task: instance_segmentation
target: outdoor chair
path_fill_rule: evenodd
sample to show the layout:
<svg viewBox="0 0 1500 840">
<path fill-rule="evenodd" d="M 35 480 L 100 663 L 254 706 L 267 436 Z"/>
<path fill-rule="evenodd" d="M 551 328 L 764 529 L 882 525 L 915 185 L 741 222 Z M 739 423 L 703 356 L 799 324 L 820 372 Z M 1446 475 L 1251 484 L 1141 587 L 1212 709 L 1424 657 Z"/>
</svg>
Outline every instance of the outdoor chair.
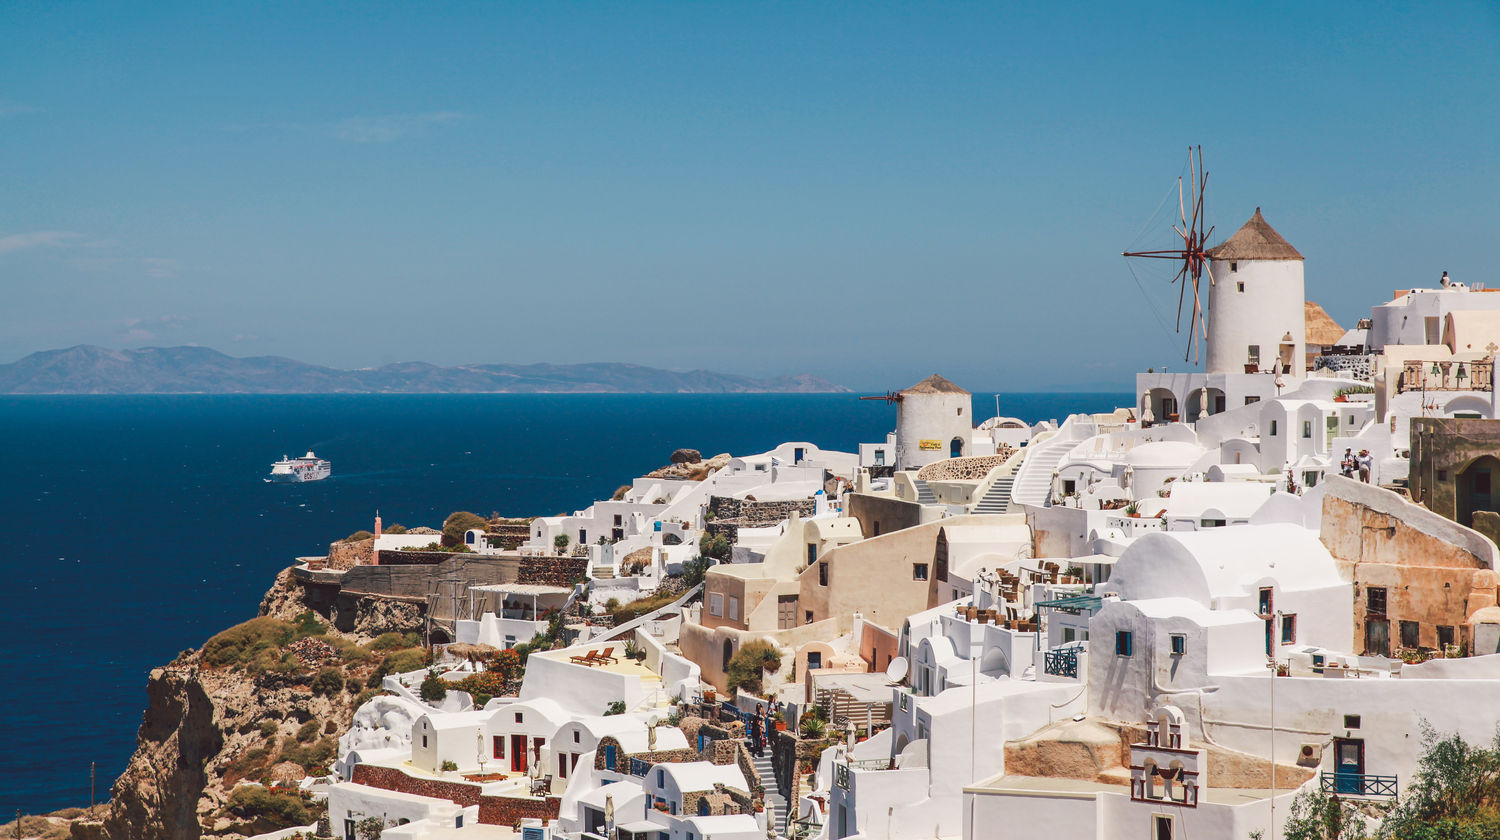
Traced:
<svg viewBox="0 0 1500 840">
<path fill-rule="evenodd" d="M 596 661 L 614 664 L 619 660 L 613 655 L 615 650 L 615 646 L 610 646 L 601 651 L 596 658 Z"/>
<path fill-rule="evenodd" d="M 591 650 L 583 655 L 575 655 L 569 657 L 570 662 L 592 666 L 595 660 L 599 658 L 598 652 Z"/>
</svg>

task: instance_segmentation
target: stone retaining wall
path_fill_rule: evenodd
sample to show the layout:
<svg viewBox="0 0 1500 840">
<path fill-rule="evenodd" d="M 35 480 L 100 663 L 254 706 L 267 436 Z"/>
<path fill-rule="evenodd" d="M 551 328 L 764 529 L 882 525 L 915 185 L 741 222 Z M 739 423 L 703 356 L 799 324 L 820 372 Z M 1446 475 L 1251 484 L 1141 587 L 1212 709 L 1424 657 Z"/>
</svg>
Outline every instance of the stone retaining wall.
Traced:
<svg viewBox="0 0 1500 840">
<path fill-rule="evenodd" d="M 588 557 L 524 557 L 519 560 L 518 576 L 516 582 L 524 584 L 544 585 L 568 587 L 587 577 L 589 562 Z"/>
<path fill-rule="evenodd" d="M 375 788 L 447 800 L 464 807 L 479 806 L 479 823 L 514 827 L 524 818 L 555 819 L 559 816 L 560 798 L 551 796 L 540 798 L 485 796 L 480 785 L 464 782 L 454 782 L 413 777 L 395 768 L 360 764 L 354 767 L 352 782 Z"/>
<path fill-rule="evenodd" d="M 917 472 L 917 479 L 925 481 L 939 481 L 968 480 L 981 481 L 996 467 L 1003 465 L 1014 453 L 1013 447 L 1001 444 L 996 455 L 952 458 L 926 465 Z"/>
</svg>

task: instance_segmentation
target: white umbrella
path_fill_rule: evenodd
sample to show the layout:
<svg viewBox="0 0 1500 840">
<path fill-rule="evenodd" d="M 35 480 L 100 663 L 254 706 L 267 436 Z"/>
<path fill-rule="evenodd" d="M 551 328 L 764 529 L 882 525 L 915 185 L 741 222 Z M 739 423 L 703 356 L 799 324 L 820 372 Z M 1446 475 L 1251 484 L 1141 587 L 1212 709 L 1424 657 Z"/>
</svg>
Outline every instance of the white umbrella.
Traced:
<svg viewBox="0 0 1500 840">
<path fill-rule="evenodd" d="M 1200 416 L 1207 416 L 1209 412 L 1209 400 L 1206 387 L 1200 391 L 1199 404 L 1199 410 Z"/>
<path fill-rule="evenodd" d="M 606 794 L 604 812 L 604 818 L 606 825 L 606 836 L 613 836 L 615 819 L 615 812 L 612 794 Z"/>
<path fill-rule="evenodd" d="M 1141 418 L 1143 424 L 1148 424 L 1154 422 L 1154 414 L 1151 407 L 1151 401 L 1150 394 L 1148 393 L 1142 395 L 1142 407 Z"/>
</svg>

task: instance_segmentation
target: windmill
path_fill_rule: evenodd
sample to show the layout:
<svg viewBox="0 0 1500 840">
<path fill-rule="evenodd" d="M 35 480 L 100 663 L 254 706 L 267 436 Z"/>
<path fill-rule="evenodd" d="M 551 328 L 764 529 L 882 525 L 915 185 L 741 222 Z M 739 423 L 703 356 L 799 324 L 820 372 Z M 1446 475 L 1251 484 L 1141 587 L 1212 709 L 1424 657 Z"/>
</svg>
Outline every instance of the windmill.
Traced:
<svg viewBox="0 0 1500 840">
<path fill-rule="evenodd" d="M 1212 227 L 1205 228 L 1204 196 L 1207 182 L 1207 174 L 1203 167 L 1201 147 L 1189 147 L 1187 170 L 1188 186 L 1184 191 L 1184 177 L 1178 177 L 1179 222 L 1172 227 L 1183 242 L 1180 248 L 1123 252 L 1123 257 L 1169 260 L 1178 261 L 1181 266 L 1171 282 L 1180 286 L 1176 329 L 1180 333 L 1188 285 L 1193 288 L 1193 300 L 1189 326 L 1189 336 L 1184 360 L 1198 364 L 1201 345 L 1207 338 L 1204 298 L 1205 290 L 1199 291 L 1208 261 L 1207 242 L 1213 231 Z M 1210 272 L 1207 280 L 1211 286 L 1214 280 Z"/>
</svg>

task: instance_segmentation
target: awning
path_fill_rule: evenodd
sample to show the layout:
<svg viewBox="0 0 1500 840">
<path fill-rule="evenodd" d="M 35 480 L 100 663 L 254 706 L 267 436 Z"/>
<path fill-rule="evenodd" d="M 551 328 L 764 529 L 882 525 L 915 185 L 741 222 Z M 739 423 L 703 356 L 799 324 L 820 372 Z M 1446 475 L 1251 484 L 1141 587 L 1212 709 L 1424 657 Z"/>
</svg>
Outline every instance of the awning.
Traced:
<svg viewBox="0 0 1500 840">
<path fill-rule="evenodd" d="M 651 832 L 667 832 L 668 828 L 664 826 L 648 820 L 641 820 L 617 826 L 618 829 L 629 832 L 633 834 L 639 834 Z"/>
<path fill-rule="evenodd" d="M 495 592 L 516 595 L 566 595 L 574 591 L 569 587 L 563 587 L 529 584 L 487 584 L 483 585 L 470 586 L 470 591 L 487 592 Z"/>
<path fill-rule="evenodd" d="M 1098 596 L 1076 596 L 1076 597 L 1039 601 L 1035 602 L 1033 606 L 1038 609 L 1045 608 L 1056 609 L 1076 614 L 1085 610 L 1092 612 L 1098 610 L 1102 604 L 1102 598 Z"/>
</svg>

